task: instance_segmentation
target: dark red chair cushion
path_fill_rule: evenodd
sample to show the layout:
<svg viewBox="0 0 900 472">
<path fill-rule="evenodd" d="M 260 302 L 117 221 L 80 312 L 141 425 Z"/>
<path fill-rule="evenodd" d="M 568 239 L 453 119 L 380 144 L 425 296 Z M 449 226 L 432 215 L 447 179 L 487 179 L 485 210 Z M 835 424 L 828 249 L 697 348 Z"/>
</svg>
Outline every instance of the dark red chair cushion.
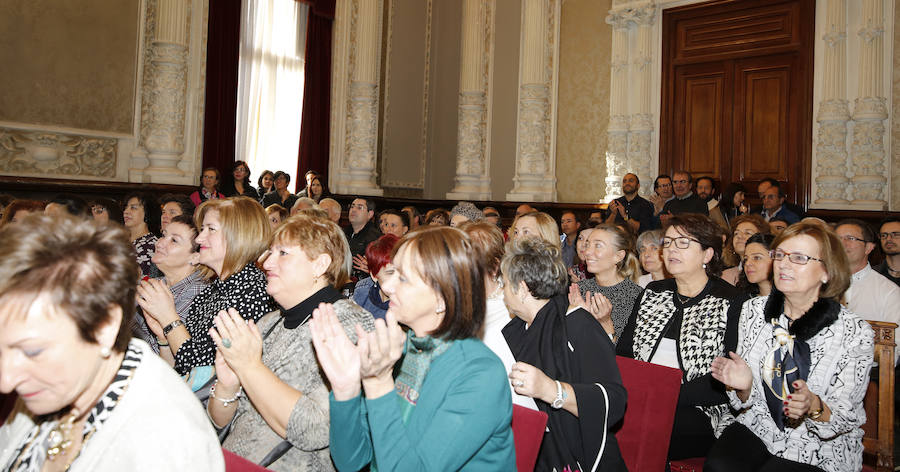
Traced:
<svg viewBox="0 0 900 472">
<path fill-rule="evenodd" d="M 517 405 L 513 405 L 512 427 L 516 454 L 516 465 L 519 472 L 529 472 L 533 471 L 545 431 L 548 418 L 546 413 Z"/>
<path fill-rule="evenodd" d="M 264 472 L 269 470 L 223 448 L 222 450 L 224 458 L 226 472 Z"/>
<path fill-rule="evenodd" d="M 671 472 L 702 472 L 705 461 L 705 458 L 691 458 L 682 460 L 674 461 L 670 462 Z"/>
<path fill-rule="evenodd" d="M 628 394 L 626 412 L 620 429 L 615 433 L 622 456 L 629 470 L 634 471 L 663 471 L 665 467 L 682 375 L 680 370 L 657 365 L 617 356 L 617 362 L 623 382 Z"/>
</svg>

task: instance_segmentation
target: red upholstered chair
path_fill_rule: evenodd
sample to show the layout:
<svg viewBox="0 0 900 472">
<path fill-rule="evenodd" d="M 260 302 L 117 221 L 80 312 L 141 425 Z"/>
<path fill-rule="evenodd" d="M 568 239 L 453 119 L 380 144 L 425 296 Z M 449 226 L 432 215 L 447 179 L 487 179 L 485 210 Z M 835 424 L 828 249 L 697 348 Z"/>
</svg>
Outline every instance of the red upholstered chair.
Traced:
<svg viewBox="0 0 900 472">
<path fill-rule="evenodd" d="M 516 454 L 516 463 L 518 472 L 529 472 L 533 471 L 545 431 L 548 418 L 546 413 L 517 405 L 513 405 L 512 427 Z"/>
<path fill-rule="evenodd" d="M 254 463 L 223 448 L 222 450 L 224 458 L 226 472 L 262 472 L 270 470 L 265 468 L 264 468 Z"/>
<path fill-rule="evenodd" d="M 664 471 L 682 377 L 680 370 L 617 356 L 617 362 L 623 382 L 628 394 L 627 406 L 621 428 L 615 433 L 622 456 L 629 470 L 633 472 L 653 471 Z"/>
</svg>

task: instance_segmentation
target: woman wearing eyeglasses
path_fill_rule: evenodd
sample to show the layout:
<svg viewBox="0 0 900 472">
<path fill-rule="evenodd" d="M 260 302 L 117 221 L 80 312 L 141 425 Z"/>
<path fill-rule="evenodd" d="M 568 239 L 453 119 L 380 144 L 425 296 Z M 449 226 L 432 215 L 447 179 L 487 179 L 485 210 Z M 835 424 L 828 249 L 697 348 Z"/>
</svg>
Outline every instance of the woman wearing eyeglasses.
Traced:
<svg viewBox="0 0 900 472">
<path fill-rule="evenodd" d="M 828 471 L 862 470 L 863 403 L 873 359 L 873 333 L 868 323 L 841 305 L 839 300 L 850 284 L 849 263 L 840 239 L 830 230 L 816 224 L 802 222 L 790 226 L 773 241 L 772 257 L 775 288 L 770 296 L 755 298 L 744 305 L 740 318 L 737 351 L 716 359 L 712 366 L 713 376 L 729 387 L 728 396 L 732 407 L 740 411 L 736 421 L 724 431 L 709 453 L 704 470 L 721 471 L 741 470 Z"/>
<path fill-rule="evenodd" d="M 724 385 L 712 378 L 709 367 L 714 359 L 735 348 L 737 340 L 737 322 L 744 296 L 734 287 L 718 277 L 722 268 L 722 230 L 706 216 L 694 214 L 679 214 L 670 219 L 661 242 L 663 263 L 673 278 L 650 282 L 639 299 L 617 345 L 618 355 L 682 370 L 682 382 L 669 450 L 669 460 L 704 456 L 724 428 L 734 420 L 729 409 Z"/>
</svg>

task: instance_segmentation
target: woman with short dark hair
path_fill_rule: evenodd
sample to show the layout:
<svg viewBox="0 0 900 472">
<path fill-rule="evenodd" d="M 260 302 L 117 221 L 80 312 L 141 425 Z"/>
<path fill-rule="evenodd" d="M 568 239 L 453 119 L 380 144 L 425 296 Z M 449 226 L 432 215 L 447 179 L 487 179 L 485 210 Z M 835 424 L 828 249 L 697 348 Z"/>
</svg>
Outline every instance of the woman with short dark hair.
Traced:
<svg viewBox="0 0 900 472">
<path fill-rule="evenodd" d="M 723 384 L 711 378 L 710 367 L 713 359 L 734 348 L 737 341 L 737 322 L 744 296 L 734 287 L 719 278 L 722 268 L 722 232 L 719 226 L 706 216 L 695 214 L 679 214 L 670 219 L 661 242 L 663 263 L 673 278 L 650 282 L 641 296 L 617 345 L 619 355 L 681 370 L 682 382 L 668 455 L 670 460 L 704 456 L 724 427 L 733 421 Z"/>
<path fill-rule="evenodd" d="M 850 282 L 849 263 L 841 241 L 829 228 L 814 223 L 799 222 L 789 226 L 772 243 L 774 289 L 769 296 L 755 298 L 744 304 L 740 317 L 738 346 L 714 360 L 711 374 L 730 388 L 727 393 L 731 407 L 741 412 L 734 423 L 724 431 L 709 453 L 704 470 L 719 471 L 857 471 L 862 469 L 864 408 L 863 403 L 873 362 L 873 331 L 867 322 L 841 305 L 840 301 Z"/>
<path fill-rule="evenodd" d="M 148 193 L 138 192 L 127 195 L 124 200 L 125 204 L 123 215 L 124 226 L 129 232 L 137 257 L 137 262 L 140 267 L 142 276 L 153 276 L 159 273 L 151 260 L 153 256 L 161 224 L 161 209 L 155 198 Z"/>
<path fill-rule="evenodd" d="M 392 302 L 385 321 L 376 320 L 374 334 L 357 329 L 360 339 L 356 346 L 350 341 L 328 304 L 318 309 L 311 324 L 318 360 L 333 389 L 330 405 L 332 457 L 338 470 L 357 470 L 374 463 L 379 470 L 515 470 L 515 457 L 511 427 L 512 405 L 502 362 L 477 338 L 485 317 L 484 266 L 472 257 L 471 246 L 465 234 L 456 228 L 437 227 L 406 234 L 395 248 L 393 262 L 395 274 L 383 285 Z M 397 321 L 411 328 L 404 334 Z"/>
<path fill-rule="evenodd" d="M 250 178 L 251 172 L 247 163 L 242 160 L 236 160 L 232 166 L 232 173 L 226 176 L 222 185 L 222 192 L 226 197 L 239 196 L 245 196 L 258 200 L 260 197 L 258 192 L 251 184 Z"/>
<path fill-rule="evenodd" d="M 281 171 L 276 171 L 273 178 L 274 188 L 275 189 L 264 195 L 262 205 L 265 209 L 274 204 L 279 204 L 284 208 L 290 210 L 298 198 L 297 196 L 292 194 L 288 189 L 291 178 L 288 173 Z"/>
<path fill-rule="evenodd" d="M 91 203 L 91 212 L 94 220 L 102 224 L 106 224 L 110 222 L 117 223 L 121 226 L 124 222 L 122 209 L 120 203 L 114 200 L 106 198 L 96 198 Z"/>
<path fill-rule="evenodd" d="M 126 230 L 118 225 L 99 225 L 83 219 L 34 215 L 0 231 L 0 373 L 0 392 L 18 394 L 18 402 L 0 429 L 0 467 L 9 471 L 70 470 L 74 471 L 175 470 L 222 471 L 224 467 L 220 445 L 198 403 L 181 380 L 143 341 L 132 339 L 127 319 L 134 312 L 135 286 L 139 273 Z"/>
<path fill-rule="evenodd" d="M 772 289 L 772 261 L 770 254 L 774 235 L 757 233 L 750 237 L 746 242 L 742 264 L 743 268 L 740 274 L 736 287 L 743 292 L 751 297 L 760 296 L 768 296 Z"/>
<path fill-rule="evenodd" d="M 626 468 L 611 428 L 624 417 L 626 394 L 615 359 L 615 349 L 607 334 L 587 310 L 571 305 L 565 293 L 567 281 L 566 267 L 560 256 L 560 248 L 550 242 L 532 236 L 515 238 L 509 242 L 501 264 L 505 303 L 515 318 L 503 328 L 503 334 L 515 359 L 509 378 L 516 393 L 534 398 L 539 410 L 549 414 L 548 423 L 534 470 L 549 471 L 579 470 L 618 471 Z"/>
</svg>

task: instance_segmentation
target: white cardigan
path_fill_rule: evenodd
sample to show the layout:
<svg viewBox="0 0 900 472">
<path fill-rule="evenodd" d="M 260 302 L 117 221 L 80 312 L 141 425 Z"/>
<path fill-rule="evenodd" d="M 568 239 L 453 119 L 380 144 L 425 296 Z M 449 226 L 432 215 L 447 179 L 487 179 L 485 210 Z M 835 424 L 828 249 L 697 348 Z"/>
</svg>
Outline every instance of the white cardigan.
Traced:
<svg viewBox="0 0 900 472">
<path fill-rule="evenodd" d="M 142 361 L 137 368 L 126 392 L 100 430 L 90 438 L 69 470 L 73 472 L 165 471 L 224 472 L 224 462 L 220 445 L 201 404 L 182 379 L 141 340 L 131 339 L 132 346 L 137 345 L 143 352 Z M 34 423 L 20 398 L 9 418 L 9 422 L 0 427 L 0 469 L 8 464 Z"/>
<path fill-rule="evenodd" d="M 755 433 L 766 445 L 769 452 L 781 458 L 816 466 L 828 472 L 857 471 L 862 467 L 862 425 L 866 419 L 862 401 L 867 389 L 874 351 L 873 331 L 867 322 L 842 306 L 836 320 L 808 340 L 811 362 L 808 384 L 810 391 L 817 395 L 831 408 L 831 419 L 826 423 L 807 418 L 790 428 L 787 424 L 783 432 L 778 429 L 770 414 L 761 385 L 760 368 L 773 342 L 773 325 L 766 322 L 764 313 L 768 297 L 757 297 L 746 302 L 740 315 L 738 353 L 748 364 L 753 374 L 752 392 L 746 402 L 741 402 L 733 390 L 728 392 L 732 407 L 741 411 L 736 420 Z"/>
</svg>

